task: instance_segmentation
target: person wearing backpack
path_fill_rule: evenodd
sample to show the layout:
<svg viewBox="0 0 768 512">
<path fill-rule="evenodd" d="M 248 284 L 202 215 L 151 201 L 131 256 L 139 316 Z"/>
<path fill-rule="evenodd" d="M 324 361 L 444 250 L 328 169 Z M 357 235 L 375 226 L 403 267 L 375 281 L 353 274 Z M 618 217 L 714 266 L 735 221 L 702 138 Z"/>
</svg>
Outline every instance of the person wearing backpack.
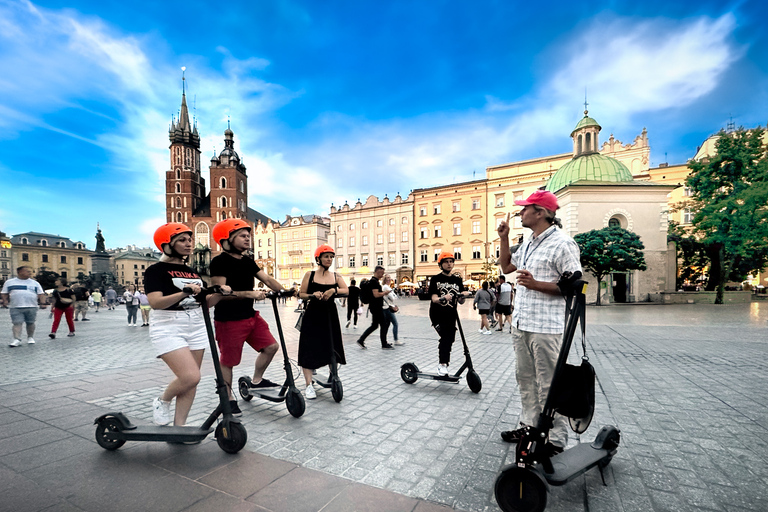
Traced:
<svg viewBox="0 0 768 512">
<path fill-rule="evenodd" d="M 362 303 L 368 304 L 372 319 L 372 324 L 362 334 L 356 343 L 363 349 L 367 348 L 365 344 L 365 339 L 374 331 L 380 327 L 380 337 L 382 349 L 389 350 L 394 349 L 394 345 L 387 343 L 387 334 L 389 327 L 389 322 L 383 314 L 383 306 L 384 296 L 388 295 L 391 291 L 383 292 L 380 282 L 385 272 L 384 266 L 376 265 L 373 277 L 365 284 L 361 283 L 361 291 L 360 298 Z"/>
</svg>

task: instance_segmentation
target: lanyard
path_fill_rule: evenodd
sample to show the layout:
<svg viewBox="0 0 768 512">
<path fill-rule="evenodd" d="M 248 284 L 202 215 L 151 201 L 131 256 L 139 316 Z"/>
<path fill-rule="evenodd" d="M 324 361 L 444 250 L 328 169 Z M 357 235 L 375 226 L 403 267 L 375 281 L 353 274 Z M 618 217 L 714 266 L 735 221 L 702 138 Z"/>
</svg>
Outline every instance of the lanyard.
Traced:
<svg viewBox="0 0 768 512">
<path fill-rule="evenodd" d="M 544 240 L 548 237 L 554 232 L 555 226 L 552 226 L 549 230 L 544 236 L 534 239 L 530 240 L 521 259 L 521 264 L 519 268 L 525 269 L 525 262 L 529 260 L 530 255 L 542 244 Z M 532 247 L 534 242 L 538 242 L 536 245 Z"/>
</svg>

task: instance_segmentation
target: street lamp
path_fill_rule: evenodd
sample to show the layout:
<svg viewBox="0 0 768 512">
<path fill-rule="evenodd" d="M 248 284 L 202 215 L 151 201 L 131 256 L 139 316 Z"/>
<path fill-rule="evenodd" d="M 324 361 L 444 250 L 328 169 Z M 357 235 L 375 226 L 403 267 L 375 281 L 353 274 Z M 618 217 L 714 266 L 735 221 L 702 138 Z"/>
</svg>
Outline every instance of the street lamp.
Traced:
<svg viewBox="0 0 768 512">
<path fill-rule="evenodd" d="M 210 262 L 211 249 L 207 246 L 202 245 L 201 243 L 197 243 L 193 252 L 193 269 L 200 275 L 208 275 Z"/>
</svg>

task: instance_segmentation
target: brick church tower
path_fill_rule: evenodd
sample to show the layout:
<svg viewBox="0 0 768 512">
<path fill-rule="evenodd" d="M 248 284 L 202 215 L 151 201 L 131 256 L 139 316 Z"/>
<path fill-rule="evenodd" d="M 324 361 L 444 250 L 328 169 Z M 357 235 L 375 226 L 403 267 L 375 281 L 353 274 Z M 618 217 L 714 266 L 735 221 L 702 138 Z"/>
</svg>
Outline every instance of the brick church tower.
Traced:
<svg viewBox="0 0 768 512">
<path fill-rule="evenodd" d="M 224 133 L 224 148 L 218 155 L 214 154 L 210 162 L 209 173 L 211 189 L 207 195 L 205 180 L 201 175 L 200 154 L 200 139 L 196 121 L 190 122 L 186 98 L 185 78 L 183 77 L 182 101 L 178 119 L 173 119 L 169 131 L 171 167 L 166 173 L 166 222 L 182 222 L 193 230 L 196 249 L 191 265 L 202 275 L 207 275 L 209 260 L 221 252 L 220 246 L 211 239 L 212 227 L 219 221 L 228 218 L 240 218 L 248 221 L 254 231 L 258 225 L 265 226 L 276 223 L 266 216 L 248 207 L 246 167 L 234 148 L 234 134 L 229 125 Z M 271 262 L 256 260 L 262 268 L 274 268 L 274 257 Z"/>
</svg>

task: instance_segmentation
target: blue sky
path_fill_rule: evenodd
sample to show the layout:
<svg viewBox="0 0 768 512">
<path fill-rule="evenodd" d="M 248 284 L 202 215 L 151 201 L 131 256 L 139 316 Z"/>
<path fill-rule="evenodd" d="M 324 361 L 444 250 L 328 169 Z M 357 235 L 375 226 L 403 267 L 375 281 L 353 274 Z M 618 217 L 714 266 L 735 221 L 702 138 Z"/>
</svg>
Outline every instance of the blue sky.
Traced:
<svg viewBox="0 0 768 512">
<path fill-rule="evenodd" d="M 684 163 L 707 136 L 724 127 L 732 117 L 737 126 L 753 127 L 768 122 L 768 9 L 763 1 L 529 2 L 475 0 L 303 1 L 46 1 L 36 2 L 0 0 L 0 229 L 9 234 L 36 231 L 58 234 L 93 245 L 97 221 L 110 247 L 151 244 L 151 234 L 164 218 L 164 174 L 169 165 L 167 126 L 181 104 L 181 66 L 186 66 L 188 102 L 198 121 L 205 169 L 214 149 L 221 150 L 228 117 L 235 135 L 236 147 L 249 171 L 249 206 L 275 219 L 303 213 L 327 214 L 330 207 L 374 195 L 405 196 L 412 189 L 483 177 L 486 166 L 571 151 L 569 133 L 581 117 L 586 87 L 590 114 L 603 126 L 602 142 L 611 134 L 627 144 L 646 127 L 651 144 L 651 165 Z"/>
</svg>

